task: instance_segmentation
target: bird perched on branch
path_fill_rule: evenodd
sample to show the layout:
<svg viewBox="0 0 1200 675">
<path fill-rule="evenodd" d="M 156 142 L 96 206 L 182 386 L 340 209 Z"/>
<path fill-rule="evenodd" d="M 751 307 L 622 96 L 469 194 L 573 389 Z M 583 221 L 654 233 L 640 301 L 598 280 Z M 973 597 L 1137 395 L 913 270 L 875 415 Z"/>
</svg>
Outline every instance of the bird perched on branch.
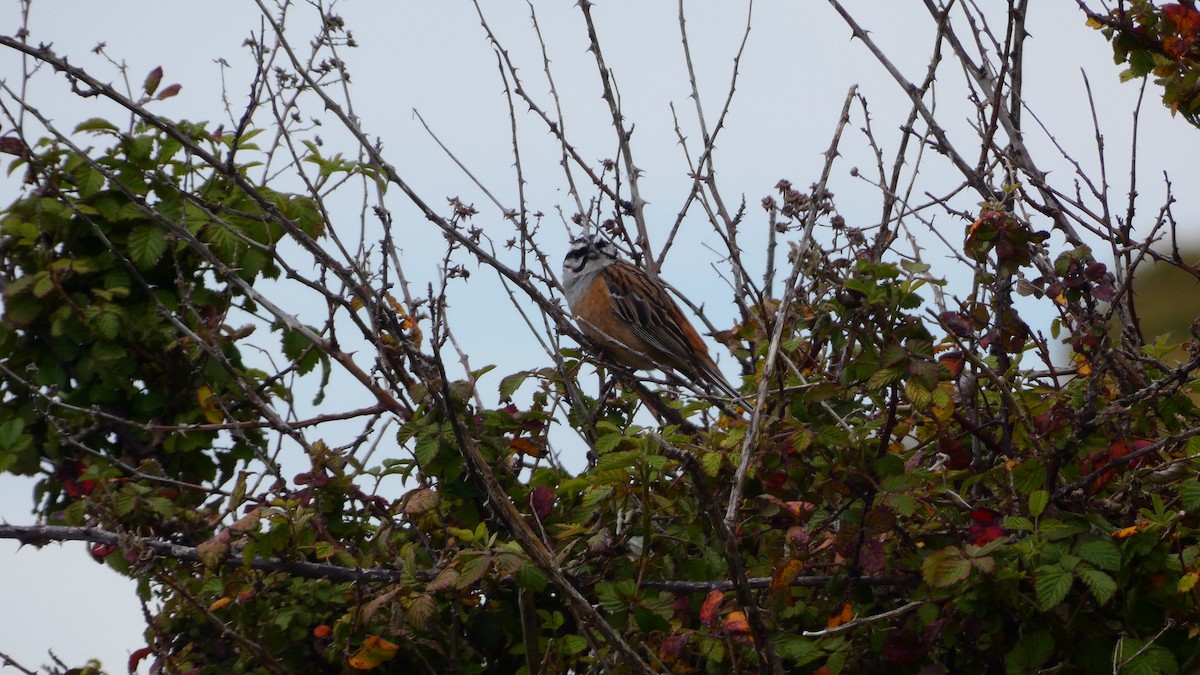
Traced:
<svg viewBox="0 0 1200 675">
<path fill-rule="evenodd" d="M 574 240 L 564 260 L 564 284 L 567 301 L 583 332 L 596 341 L 619 363 L 635 369 L 673 369 L 701 385 L 737 399 L 742 397 L 725 379 L 709 354 L 705 343 L 660 282 L 642 269 L 618 257 L 614 246 L 599 235 L 591 234 Z"/>
</svg>

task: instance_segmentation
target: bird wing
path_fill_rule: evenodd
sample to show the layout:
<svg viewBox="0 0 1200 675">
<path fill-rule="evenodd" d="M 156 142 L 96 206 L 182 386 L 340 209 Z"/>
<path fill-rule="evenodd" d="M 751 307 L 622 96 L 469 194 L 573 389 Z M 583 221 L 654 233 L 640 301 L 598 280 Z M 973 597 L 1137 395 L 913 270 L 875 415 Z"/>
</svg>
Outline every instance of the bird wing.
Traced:
<svg viewBox="0 0 1200 675">
<path fill-rule="evenodd" d="M 668 365 L 692 377 L 705 380 L 733 398 L 740 396 L 728 383 L 713 362 L 701 337 L 663 287 L 643 270 L 624 261 L 616 261 L 605 268 L 603 278 L 608 287 L 615 312 L 635 334 L 657 352 L 651 355 L 666 361 Z"/>
</svg>

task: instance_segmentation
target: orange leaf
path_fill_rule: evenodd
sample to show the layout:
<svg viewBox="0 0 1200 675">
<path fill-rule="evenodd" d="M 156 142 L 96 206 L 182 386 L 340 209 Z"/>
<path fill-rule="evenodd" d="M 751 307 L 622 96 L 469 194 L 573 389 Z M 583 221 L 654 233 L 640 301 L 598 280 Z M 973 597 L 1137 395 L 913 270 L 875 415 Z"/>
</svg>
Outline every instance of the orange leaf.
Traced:
<svg viewBox="0 0 1200 675">
<path fill-rule="evenodd" d="M 320 639 L 326 638 L 331 634 L 332 630 L 329 625 L 322 624 L 315 627 L 312 632 L 314 637 Z"/>
<path fill-rule="evenodd" d="M 827 628 L 831 629 L 836 628 L 847 623 L 853 619 L 853 610 L 851 604 L 847 602 L 843 606 L 840 612 L 830 617 L 830 618 L 827 622 Z"/>
<path fill-rule="evenodd" d="M 772 577 L 769 590 L 773 593 L 788 589 L 804 567 L 804 562 L 799 559 L 793 558 L 775 572 Z"/>
<path fill-rule="evenodd" d="M 230 604 L 233 600 L 227 596 L 219 599 L 210 604 L 208 608 L 210 612 L 215 612 Z"/>
<path fill-rule="evenodd" d="M 713 626 L 725 599 L 724 592 L 714 589 L 706 597 L 701 607 L 700 618 L 702 624 L 706 626 Z"/>
<path fill-rule="evenodd" d="M 1169 4 L 1162 7 L 1163 14 L 1175 27 L 1178 34 L 1188 38 L 1193 38 L 1200 34 L 1200 12 L 1184 5 L 1176 4 Z"/>
<path fill-rule="evenodd" d="M 747 619 L 744 613 L 740 611 L 733 611 L 724 619 L 724 630 L 728 633 L 738 635 L 742 635 L 749 634 L 750 630 Z"/>
<path fill-rule="evenodd" d="M 541 446 L 533 441 L 525 437 L 518 437 L 510 440 L 510 447 L 515 453 L 535 457 L 541 457 L 543 453 Z"/>
<path fill-rule="evenodd" d="M 952 378 L 957 379 L 961 374 L 964 368 L 965 362 L 965 357 L 961 351 L 948 352 L 938 357 L 938 361 L 947 368 Z"/>
<path fill-rule="evenodd" d="M 376 636 L 368 636 L 364 641 L 358 652 L 347 660 L 350 666 L 359 670 L 368 670 L 373 669 L 395 657 L 399 646 Z"/>
</svg>

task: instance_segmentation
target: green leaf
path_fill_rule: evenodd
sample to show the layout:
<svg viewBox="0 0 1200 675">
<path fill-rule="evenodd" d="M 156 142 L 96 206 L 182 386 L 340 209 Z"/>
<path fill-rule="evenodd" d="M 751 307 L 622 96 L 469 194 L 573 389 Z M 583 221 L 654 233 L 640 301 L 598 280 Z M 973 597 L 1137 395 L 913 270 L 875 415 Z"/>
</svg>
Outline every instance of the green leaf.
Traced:
<svg viewBox="0 0 1200 675">
<path fill-rule="evenodd" d="M 1179 494 L 1182 506 L 1185 510 L 1192 511 L 1200 509 L 1200 482 L 1190 481 L 1180 487 Z"/>
<path fill-rule="evenodd" d="M 103 173 L 86 164 L 79 167 L 73 174 L 80 195 L 85 198 L 95 194 L 104 187 L 106 180 Z"/>
<path fill-rule="evenodd" d="M 1032 531 L 1034 528 L 1032 523 L 1029 519 L 1022 516 L 1009 516 L 1004 518 L 1003 522 L 1003 526 L 1006 530 L 1017 531 Z"/>
<path fill-rule="evenodd" d="M 814 641 L 796 634 L 784 634 L 774 641 L 776 650 L 782 658 L 795 662 L 799 665 L 803 665 L 812 661 L 821 656 L 823 652 L 819 649 Z"/>
<path fill-rule="evenodd" d="M 1121 566 L 1121 553 L 1116 544 L 1109 538 L 1091 540 L 1078 546 L 1076 552 L 1082 559 L 1099 569 L 1109 571 L 1118 571 Z"/>
<path fill-rule="evenodd" d="M 522 587 L 527 588 L 537 593 L 543 592 L 547 585 L 548 580 L 544 573 L 538 568 L 530 563 L 525 563 L 518 570 L 515 575 L 516 582 Z"/>
<path fill-rule="evenodd" d="M 43 298 L 53 290 L 54 286 L 53 280 L 47 271 L 43 270 L 34 275 L 35 279 L 32 290 L 33 295 L 37 298 Z"/>
<path fill-rule="evenodd" d="M 1057 565 L 1047 565 L 1039 568 L 1035 573 L 1035 589 L 1038 600 L 1042 607 L 1043 611 L 1048 611 L 1059 604 L 1067 595 L 1073 582 L 1073 575 Z"/>
<path fill-rule="evenodd" d="M 504 377 L 501 381 L 499 387 L 499 392 L 502 399 L 509 399 L 526 379 L 533 374 L 531 371 L 523 371 Z"/>
<path fill-rule="evenodd" d="M 159 227 L 152 225 L 141 225 L 136 227 L 130 232 L 128 240 L 128 249 L 130 258 L 138 268 L 144 270 L 154 266 L 166 250 L 166 242 L 163 230 Z"/>
<path fill-rule="evenodd" d="M 1049 493 L 1045 490 L 1036 490 L 1029 494 L 1029 512 L 1035 518 L 1041 515 L 1044 511 L 1048 503 L 1049 497 Z"/>
<path fill-rule="evenodd" d="M 1048 631 L 1042 630 L 1022 635 L 1006 659 L 1006 673 L 1023 673 L 1036 671 L 1053 653 L 1054 642 Z"/>
<path fill-rule="evenodd" d="M 604 435 L 597 438 L 595 444 L 595 452 L 599 455 L 609 452 L 616 448 L 625 437 L 619 432 Z"/>
<path fill-rule="evenodd" d="M 716 477 L 722 462 L 723 456 L 717 452 L 709 452 L 701 455 L 699 459 L 699 463 L 705 474 L 710 477 Z"/>
<path fill-rule="evenodd" d="M 568 634 L 562 638 L 564 642 L 565 651 L 569 654 L 578 654 L 582 653 L 590 647 L 585 637 L 573 634 Z"/>
<path fill-rule="evenodd" d="M 956 548 L 950 548 L 933 553 L 922 562 L 922 574 L 927 584 L 938 587 L 947 587 L 964 580 L 969 576 L 972 568 L 971 561 L 963 556 L 960 550 Z"/>
<path fill-rule="evenodd" d="M 75 133 L 88 132 L 119 132 L 118 128 L 114 124 L 103 118 L 90 118 L 77 125 L 74 130 Z"/>
<path fill-rule="evenodd" d="M 460 590 L 469 588 L 473 586 L 484 577 L 490 568 L 492 560 L 492 556 L 488 554 L 481 555 L 471 555 L 462 566 L 461 575 L 454 586 Z"/>
<path fill-rule="evenodd" d="M 1080 566 L 1075 570 L 1076 574 L 1089 590 L 1098 603 L 1105 604 L 1111 599 L 1117 589 L 1117 585 L 1113 578 L 1104 572 L 1085 566 Z"/>
</svg>

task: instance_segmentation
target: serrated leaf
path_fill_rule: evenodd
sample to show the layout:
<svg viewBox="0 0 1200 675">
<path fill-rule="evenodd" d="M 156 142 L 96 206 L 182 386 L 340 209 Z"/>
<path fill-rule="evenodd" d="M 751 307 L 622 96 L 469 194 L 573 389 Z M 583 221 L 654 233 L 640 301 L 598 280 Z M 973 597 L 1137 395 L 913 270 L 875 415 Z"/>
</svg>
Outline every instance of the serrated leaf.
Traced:
<svg viewBox="0 0 1200 675">
<path fill-rule="evenodd" d="M 426 585 L 426 591 L 430 593 L 435 593 L 455 586 L 460 576 L 460 572 L 456 569 L 452 567 L 447 567 L 440 572 L 437 576 Z"/>
<path fill-rule="evenodd" d="M 624 438 L 623 434 L 617 433 L 612 433 L 601 436 L 597 438 L 594 446 L 597 454 L 603 454 L 611 451 L 619 445 Z"/>
<path fill-rule="evenodd" d="M 1116 544 L 1110 539 L 1096 539 L 1082 544 L 1077 547 L 1076 551 L 1079 556 L 1093 566 L 1099 569 L 1109 571 L 1118 571 L 1121 566 L 1121 553 Z"/>
<path fill-rule="evenodd" d="M 601 501 L 608 498 L 612 493 L 612 488 L 608 486 L 603 487 L 589 488 L 584 492 L 581 502 L 581 506 L 588 508 L 594 506 Z"/>
<path fill-rule="evenodd" d="M 1035 518 L 1041 515 L 1044 511 L 1048 503 L 1049 497 L 1049 493 L 1045 490 L 1036 490 L 1029 494 L 1029 512 Z"/>
<path fill-rule="evenodd" d="M 1085 566 L 1081 566 L 1074 570 L 1076 574 L 1089 590 L 1098 603 L 1105 604 L 1113 597 L 1117 588 L 1115 580 L 1105 572 Z"/>
<path fill-rule="evenodd" d="M 94 194 L 103 188 L 106 180 L 104 174 L 88 165 L 83 165 L 72 174 L 81 196 L 86 198 Z"/>
<path fill-rule="evenodd" d="M 537 593 L 541 593 L 545 590 L 548 580 L 544 573 L 538 568 L 530 563 L 525 563 L 520 568 L 515 575 L 516 582 L 521 586 L 529 589 Z"/>
<path fill-rule="evenodd" d="M 139 269 L 146 269 L 156 264 L 166 249 L 166 239 L 162 229 L 152 225 L 140 225 L 131 231 L 128 238 L 128 247 L 129 257 Z"/>
<path fill-rule="evenodd" d="M 699 462 L 705 474 L 710 477 L 716 476 L 721 465 L 722 459 L 722 455 L 717 452 L 711 452 L 700 455 Z"/>
<path fill-rule="evenodd" d="M 1200 509 L 1200 482 L 1190 481 L 1180 487 L 1179 494 L 1182 507 L 1186 510 L 1191 511 Z"/>
<path fill-rule="evenodd" d="M 1003 525 L 1004 529 L 1012 531 L 1030 531 L 1034 530 L 1032 522 L 1028 518 L 1021 516 L 1008 516 L 1003 519 Z"/>
<path fill-rule="evenodd" d="M 509 399 L 526 379 L 533 374 L 529 371 L 524 371 L 513 374 L 507 376 L 502 379 L 499 386 L 499 391 L 501 398 L 505 400 Z"/>
<path fill-rule="evenodd" d="M 481 555 L 473 555 L 467 559 L 462 568 L 460 576 L 454 586 L 460 590 L 469 588 L 473 586 L 484 577 L 490 568 L 492 560 L 492 556 L 488 554 Z"/>
<path fill-rule="evenodd" d="M 430 594 L 426 593 L 412 599 L 405 611 L 405 618 L 408 623 L 418 630 L 424 630 L 429 619 L 436 612 L 436 604 L 433 598 Z"/>
<path fill-rule="evenodd" d="M 1035 573 L 1035 589 L 1038 600 L 1042 607 L 1043 611 L 1047 611 L 1061 603 L 1068 593 L 1073 582 L 1073 577 L 1071 573 L 1056 565 L 1047 565 L 1039 568 Z"/>
<path fill-rule="evenodd" d="M 410 515 L 423 513 L 437 506 L 440 501 L 440 496 L 435 490 L 428 488 L 420 488 L 410 492 L 405 499 L 404 512 Z"/>
<path fill-rule="evenodd" d="M 971 561 L 963 557 L 958 549 L 946 549 L 935 553 L 926 558 L 922 564 L 922 576 L 928 584 L 938 587 L 947 587 L 964 580 L 969 576 L 972 568 Z"/>
</svg>

